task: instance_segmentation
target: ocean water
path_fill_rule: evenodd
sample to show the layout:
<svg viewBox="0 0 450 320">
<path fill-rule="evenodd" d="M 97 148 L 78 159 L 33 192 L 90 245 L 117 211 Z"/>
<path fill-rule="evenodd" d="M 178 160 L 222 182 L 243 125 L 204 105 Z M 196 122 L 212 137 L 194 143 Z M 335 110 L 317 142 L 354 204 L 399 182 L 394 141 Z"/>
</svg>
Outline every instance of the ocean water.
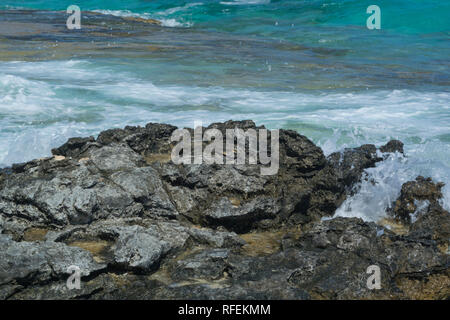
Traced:
<svg viewBox="0 0 450 320">
<path fill-rule="evenodd" d="M 184 1 L 144 0 L 121 1 L 7 0 L 0 3 L 0 167 L 49 155 L 52 148 L 65 142 L 69 137 L 96 135 L 103 129 L 156 122 L 170 123 L 180 126 L 193 126 L 194 120 L 202 120 L 204 124 L 232 119 L 251 119 L 270 128 L 294 129 L 307 136 L 324 149 L 325 154 L 366 143 L 383 144 L 390 139 L 401 139 L 405 144 L 406 158 L 397 154 L 367 172 L 376 183 L 363 182 L 360 191 L 342 205 L 336 214 L 344 216 L 358 216 L 370 221 L 377 221 L 400 192 L 401 184 L 421 174 L 445 183 L 443 205 L 450 210 L 450 1 L 421 0 L 375 1 L 381 10 L 381 30 L 368 30 L 366 9 L 373 1 L 231 0 Z M 95 12 L 102 26 L 117 28 L 115 17 L 155 19 L 162 23 L 161 27 L 141 25 L 128 31 L 107 36 L 84 32 L 82 19 L 82 31 L 72 33 L 55 31 L 55 23 L 45 22 L 46 17 L 61 16 L 64 24 L 64 9 L 76 3 L 84 13 Z M 36 13 L 16 13 L 26 9 L 38 9 Z M 34 32 L 25 31 L 32 23 Z"/>
</svg>

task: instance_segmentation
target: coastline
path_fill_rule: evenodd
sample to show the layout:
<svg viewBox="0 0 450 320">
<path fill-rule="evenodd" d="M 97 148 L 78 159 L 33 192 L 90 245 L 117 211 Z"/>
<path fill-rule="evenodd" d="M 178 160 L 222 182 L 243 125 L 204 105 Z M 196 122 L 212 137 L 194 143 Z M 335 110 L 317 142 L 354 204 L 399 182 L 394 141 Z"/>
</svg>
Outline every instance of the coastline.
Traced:
<svg viewBox="0 0 450 320">
<path fill-rule="evenodd" d="M 0 171 L 0 243 L 7 250 L 1 250 L 0 269 L 3 273 L 0 291 L 2 299 L 62 299 L 82 297 L 93 299 L 163 299 L 182 298 L 251 299 L 449 299 L 449 213 L 439 205 L 442 185 L 423 178 L 404 184 L 400 196 L 386 215 L 404 228 L 397 229 L 356 218 L 330 217 L 364 177 L 364 170 L 389 159 L 389 153 L 403 153 L 403 143 L 394 140 L 381 147 L 366 145 L 325 157 L 322 150 L 305 137 L 292 130 L 280 130 L 280 170 L 275 176 L 259 176 L 258 165 L 174 165 L 170 160 L 171 144 L 170 135 L 177 127 L 153 123 L 143 127 L 130 127 L 103 131 L 97 138 L 74 138 L 53 151 L 53 157 L 35 160 Z M 66 267 L 77 264 L 82 270 L 81 291 L 66 289 Z M 371 290 L 366 287 L 366 268 L 371 265 L 380 266 L 382 275 L 381 290 Z M 227 128 L 257 128 L 252 121 L 229 121 L 208 126 L 223 131 Z M 427 201 L 427 206 L 421 208 L 416 201 Z M 30 252 L 39 252 L 32 260 Z"/>
<path fill-rule="evenodd" d="M 450 300 L 450 54 L 448 4 L 437 0 L 386 2 L 374 6 L 382 15 L 370 29 L 366 2 L 351 0 L 341 2 L 281 0 L 181 1 L 145 0 L 78 2 L 79 8 L 68 1 L 8 0 L 0 6 L 0 300 L 131 300 L 277 300 Z M 80 23 L 69 25 L 69 4 L 74 12 L 81 10 Z M 183 142 L 171 138 L 183 127 Z M 249 139 L 247 147 L 237 135 L 240 131 Z M 204 126 L 200 133 L 195 129 L 201 122 Z M 189 314 L 187 303 L 181 313 Z"/>
</svg>

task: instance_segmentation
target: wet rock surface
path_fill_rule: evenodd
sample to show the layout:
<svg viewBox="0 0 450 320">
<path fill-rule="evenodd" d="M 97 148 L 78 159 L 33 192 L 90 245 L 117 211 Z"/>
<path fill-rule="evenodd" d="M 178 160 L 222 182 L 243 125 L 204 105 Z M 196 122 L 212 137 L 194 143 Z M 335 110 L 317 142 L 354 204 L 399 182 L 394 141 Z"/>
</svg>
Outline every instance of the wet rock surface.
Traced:
<svg viewBox="0 0 450 320">
<path fill-rule="evenodd" d="M 443 183 L 433 183 L 430 177 L 426 179 L 422 176 L 418 176 L 415 181 L 411 181 L 404 184 L 402 187 L 400 195 L 393 207 L 392 214 L 394 217 L 406 223 L 410 223 L 417 220 L 417 215 L 420 215 L 423 211 L 427 210 L 430 205 L 435 206 L 439 206 L 439 201 L 442 197 L 442 193 L 441 190 L 444 185 Z"/>
<path fill-rule="evenodd" d="M 307 299 L 339 299 L 396 298 L 449 299 L 450 293 L 448 244 L 450 235 L 449 214 L 440 204 L 442 186 L 419 176 L 416 181 L 405 183 L 389 215 L 408 227 L 408 232 L 400 235 L 380 225 L 353 218 L 322 219 L 332 216 L 341 203 L 355 190 L 366 169 L 374 166 L 392 152 L 403 152 L 403 143 L 394 140 L 381 147 L 367 145 L 326 156 L 309 139 L 291 130 L 279 130 L 279 169 L 277 175 L 260 175 L 260 165 L 174 164 L 170 157 L 174 143 L 169 139 L 176 127 L 151 123 L 144 127 L 129 127 L 104 131 L 96 138 L 74 138 L 52 151 L 54 156 L 15 165 L 0 171 L 0 299 Z M 229 121 L 208 126 L 224 133 L 227 128 L 258 129 L 252 121 Z M 372 290 L 367 287 L 367 267 L 377 265 L 381 272 L 381 289 Z M 82 269 L 81 288 L 70 290 L 66 287 L 70 264 Z"/>
</svg>

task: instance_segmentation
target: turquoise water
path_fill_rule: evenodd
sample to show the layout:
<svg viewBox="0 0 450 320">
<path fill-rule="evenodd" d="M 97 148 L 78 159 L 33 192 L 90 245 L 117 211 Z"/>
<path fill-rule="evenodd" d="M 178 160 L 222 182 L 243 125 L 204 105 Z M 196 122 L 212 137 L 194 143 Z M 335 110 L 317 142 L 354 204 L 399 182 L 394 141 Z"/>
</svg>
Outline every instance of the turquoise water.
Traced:
<svg viewBox="0 0 450 320">
<path fill-rule="evenodd" d="M 450 207 L 450 1 L 419 0 L 377 1 L 277 1 L 273 0 L 185 1 L 110 1 L 37 1 L 3 1 L 0 6 L 0 23 L 9 19 L 6 13 L 18 9 L 39 9 L 45 12 L 64 11 L 71 3 L 80 6 L 81 10 L 102 13 L 108 26 L 108 15 L 159 20 L 163 25 L 141 36 L 137 30 L 134 37 L 104 39 L 77 33 L 78 38 L 41 31 L 31 36 L 10 36 L 10 30 L 0 29 L 0 70 L 0 167 L 49 155 L 52 148 L 64 142 L 68 137 L 94 135 L 107 128 L 158 122 L 166 122 L 181 126 L 192 126 L 195 119 L 207 123 L 231 119 L 252 119 L 271 128 L 294 128 L 321 146 L 327 154 L 346 147 L 369 143 L 381 144 L 392 138 L 404 140 L 407 158 L 397 156 L 369 172 L 378 184 L 363 184 L 361 191 L 341 207 L 341 214 L 376 219 L 399 192 L 402 183 L 420 174 L 445 182 L 445 206 Z M 381 30 L 368 30 L 366 7 L 375 3 L 381 8 Z M 35 56 L 22 54 L 27 50 L 40 52 L 44 46 L 46 52 Z M 38 13 L 21 22 L 40 22 Z M 120 43 L 124 50 L 105 50 Z M 57 53 L 50 47 L 69 45 Z M 82 45 L 87 49 L 72 51 L 74 45 Z M 92 48 L 102 44 L 102 50 Z"/>
<path fill-rule="evenodd" d="M 76 4 L 83 10 L 109 10 L 124 13 L 137 14 L 156 19 L 175 19 L 178 23 L 204 29 L 228 32 L 233 32 L 293 40 L 301 42 L 306 40 L 303 33 L 307 27 L 341 27 L 343 31 L 351 27 L 364 26 L 367 18 L 366 9 L 369 5 L 376 4 L 381 8 L 383 17 L 382 22 L 383 29 L 404 33 L 424 34 L 449 31 L 450 9 L 450 1 L 428 0 L 379 0 L 375 1 L 353 0 L 330 1 L 316 0 L 231 0 L 227 1 L 207 0 L 180 1 L 176 0 L 126 0 L 106 0 L 102 1 L 82 0 L 33 0 L 11 1 L 6 0 L 0 4 L 0 9 L 23 8 L 30 8 L 48 10 L 65 10 L 69 5 Z M 278 28 L 274 25 L 278 20 Z M 291 28 L 293 23 L 295 28 Z"/>
</svg>

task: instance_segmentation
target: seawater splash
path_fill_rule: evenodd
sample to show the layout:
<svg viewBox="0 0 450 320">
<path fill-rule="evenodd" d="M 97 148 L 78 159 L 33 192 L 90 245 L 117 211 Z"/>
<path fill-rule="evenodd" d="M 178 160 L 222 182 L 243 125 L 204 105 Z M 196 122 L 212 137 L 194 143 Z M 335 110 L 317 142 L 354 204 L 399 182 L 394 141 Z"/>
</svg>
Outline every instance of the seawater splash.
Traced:
<svg viewBox="0 0 450 320">
<path fill-rule="evenodd" d="M 166 11 L 158 13 L 135 13 L 128 10 L 91 10 L 94 12 L 121 17 L 127 17 L 147 19 L 153 19 L 161 22 L 161 25 L 165 27 L 189 27 L 193 26 L 193 22 L 184 22 L 186 21 L 181 22 L 173 18 L 167 18 L 166 16 L 171 14 Z M 173 12 L 177 12 L 183 8 L 172 8 Z M 184 7 L 188 8 L 191 6 L 186 6 Z"/>
<path fill-rule="evenodd" d="M 203 5 L 203 3 L 201 2 L 197 2 L 193 3 L 188 3 L 182 6 L 174 7 L 161 11 L 160 11 L 155 14 L 163 16 L 171 15 L 178 12 L 184 12 L 189 10 L 187 9 L 194 7 Z"/>
<path fill-rule="evenodd" d="M 163 25 L 180 28 L 151 27 L 134 19 L 124 20 L 100 14 L 90 15 L 93 28 L 77 34 L 58 29 L 47 19 L 54 19 L 71 4 L 71 0 L 7 0 L 0 4 L 1 9 L 24 8 L 51 10 L 34 13 L 5 14 L 0 24 L 27 22 L 27 28 L 36 29 L 25 35 L 7 25 L 1 25 L 12 34 L 2 38 L 1 60 L 22 59 L 30 62 L 0 62 L 0 166 L 50 155 L 50 149 L 64 143 L 68 137 L 96 135 L 102 130 L 130 125 L 144 125 L 148 122 L 162 122 L 191 127 L 195 120 L 202 119 L 205 125 L 215 121 L 251 119 L 270 128 L 283 128 L 296 130 L 321 146 L 326 154 L 366 143 L 381 145 L 394 138 L 405 142 L 405 157 L 395 157 L 367 171 L 370 182 L 363 181 L 360 191 L 348 200 L 339 211 L 359 215 L 368 220 L 376 220 L 399 192 L 402 182 L 423 175 L 444 182 L 444 206 L 450 207 L 450 103 L 448 58 L 450 51 L 448 39 L 449 21 L 445 15 L 450 4 L 444 1 L 379 1 L 383 19 L 380 33 L 366 29 L 366 9 L 370 2 L 350 0 L 336 2 L 287 0 L 273 1 L 257 0 L 127 1 L 126 7 L 121 0 L 97 1 L 81 0 L 77 2 L 83 11 L 96 11 L 119 16 L 161 20 Z M 32 45 L 22 38 L 33 37 Z"/>
<path fill-rule="evenodd" d="M 50 86 L 44 82 L 40 81 L 35 81 L 26 79 L 19 76 L 0 73 L 0 114 L 13 111 L 17 115 L 33 114 L 42 108 L 37 101 L 43 102 L 52 100 L 54 93 Z"/>
<path fill-rule="evenodd" d="M 337 209 L 334 217 L 357 217 L 367 221 L 377 222 L 387 216 L 387 211 L 393 204 L 400 194 L 401 187 L 406 182 L 414 180 L 418 176 L 432 177 L 435 182 L 445 182 L 446 184 L 442 190 L 443 194 L 442 205 L 446 210 L 450 210 L 450 167 L 444 163 L 437 161 L 425 153 L 414 152 L 411 148 L 406 156 L 399 153 L 395 153 L 389 154 L 385 160 L 376 164 L 376 168 L 370 168 L 365 170 L 362 181 L 356 187 L 356 193 L 346 199 L 342 205 Z"/>
<path fill-rule="evenodd" d="M 426 174 L 434 174 L 438 180 L 448 179 L 449 154 L 448 141 L 449 134 L 448 123 L 450 94 L 445 92 L 420 92 L 408 90 L 363 91 L 355 93 L 309 93 L 226 88 L 177 85 L 158 85 L 148 79 L 137 77 L 130 69 L 84 61 L 49 61 L 45 62 L 25 62 L 1 63 L 0 133 L 6 143 L 2 143 L 0 163 L 7 165 L 15 161 L 23 161 L 49 153 L 51 142 L 34 155 L 16 154 L 13 158 L 11 136 L 18 138 L 17 133 L 25 134 L 29 128 L 31 136 L 41 136 L 32 131 L 65 124 L 69 129 L 72 123 L 76 131 L 66 130 L 66 138 L 76 134 L 90 135 L 111 127 L 118 127 L 128 124 L 144 124 L 149 121 L 168 122 L 181 126 L 191 126 L 193 120 L 200 118 L 206 122 L 223 121 L 230 119 L 252 119 L 271 128 L 291 128 L 305 134 L 321 146 L 327 154 L 343 148 L 356 146 L 366 143 L 382 144 L 392 138 L 400 139 L 406 143 L 408 157 L 416 157 L 425 161 L 420 167 L 435 167 Z M 433 160 L 438 163 L 433 164 L 426 162 Z M 125 111 L 128 117 L 123 117 Z"/>
<path fill-rule="evenodd" d="M 358 190 L 355 195 L 348 198 L 337 210 L 334 217 L 342 216 L 343 217 L 356 217 L 361 218 L 366 221 L 372 221 L 376 222 L 386 216 L 386 210 L 391 206 L 398 196 L 400 192 L 402 184 L 415 178 L 415 174 L 410 166 L 408 166 L 408 159 L 399 153 L 389 154 L 387 159 L 382 162 L 377 163 L 375 168 L 366 169 L 362 180 L 357 187 Z"/>
<path fill-rule="evenodd" d="M 272 1 L 269 0 L 236 0 L 232 1 L 221 1 L 220 4 L 227 5 L 253 5 L 268 4 Z"/>
</svg>

